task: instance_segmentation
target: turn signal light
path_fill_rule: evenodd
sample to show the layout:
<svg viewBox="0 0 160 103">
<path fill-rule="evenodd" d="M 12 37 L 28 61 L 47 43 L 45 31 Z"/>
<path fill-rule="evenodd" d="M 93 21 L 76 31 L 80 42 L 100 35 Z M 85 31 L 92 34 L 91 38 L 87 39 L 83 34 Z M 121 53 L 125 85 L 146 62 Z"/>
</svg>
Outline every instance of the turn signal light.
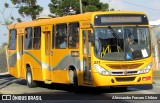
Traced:
<svg viewBox="0 0 160 103">
<path fill-rule="evenodd" d="M 151 80 L 151 76 L 146 76 L 148 77 L 143 77 L 142 80 L 143 81 Z"/>
</svg>

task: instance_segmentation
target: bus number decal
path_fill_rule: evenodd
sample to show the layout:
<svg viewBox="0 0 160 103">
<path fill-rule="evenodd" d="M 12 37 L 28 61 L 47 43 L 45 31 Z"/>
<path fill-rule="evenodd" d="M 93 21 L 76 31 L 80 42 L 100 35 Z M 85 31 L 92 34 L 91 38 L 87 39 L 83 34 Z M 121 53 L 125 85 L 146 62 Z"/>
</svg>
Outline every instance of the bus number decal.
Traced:
<svg viewBox="0 0 160 103">
<path fill-rule="evenodd" d="M 100 64 L 100 61 L 94 61 L 94 64 Z"/>
<path fill-rule="evenodd" d="M 45 30 L 48 30 L 48 27 L 45 27 Z"/>
</svg>

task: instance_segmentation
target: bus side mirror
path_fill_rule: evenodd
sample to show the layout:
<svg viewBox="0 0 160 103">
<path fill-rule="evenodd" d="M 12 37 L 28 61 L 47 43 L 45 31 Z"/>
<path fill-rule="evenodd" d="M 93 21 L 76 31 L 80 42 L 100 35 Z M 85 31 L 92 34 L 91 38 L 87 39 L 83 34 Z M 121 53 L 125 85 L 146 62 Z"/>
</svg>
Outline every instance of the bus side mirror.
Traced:
<svg viewBox="0 0 160 103">
<path fill-rule="evenodd" d="M 90 24 L 91 29 L 92 27 L 93 32 L 94 33 L 89 33 L 89 42 L 94 43 L 95 43 L 95 36 L 94 32 L 95 33 L 93 25 L 94 24 Z"/>
</svg>

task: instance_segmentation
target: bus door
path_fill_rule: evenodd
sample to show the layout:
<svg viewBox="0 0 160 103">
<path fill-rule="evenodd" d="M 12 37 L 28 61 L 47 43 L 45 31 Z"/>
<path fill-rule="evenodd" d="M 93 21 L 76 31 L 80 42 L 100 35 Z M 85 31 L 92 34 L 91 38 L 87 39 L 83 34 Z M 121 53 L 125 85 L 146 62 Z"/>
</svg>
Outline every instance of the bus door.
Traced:
<svg viewBox="0 0 160 103">
<path fill-rule="evenodd" d="M 81 31 L 83 32 L 83 38 L 82 36 L 83 42 L 82 46 L 83 44 L 83 78 L 84 84 L 92 84 L 91 68 L 91 44 L 90 39 L 88 35 L 90 32 L 91 34 L 91 30 L 88 29 L 86 30 Z"/>
<path fill-rule="evenodd" d="M 18 77 L 23 77 L 24 79 L 25 74 L 24 76 L 25 72 L 25 71 L 23 67 L 23 35 L 22 34 L 18 34 L 18 43 L 17 50 L 18 48 L 17 53 L 17 65 L 18 73 Z"/>
<path fill-rule="evenodd" d="M 45 62 L 48 66 L 47 67 L 48 72 L 47 70 L 46 74 L 46 80 L 51 80 L 51 71 L 50 73 L 51 69 L 50 64 L 50 59 L 51 45 L 51 31 L 46 31 L 44 32 L 45 36 L 45 42 L 44 40 L 45 44 Z"/>
</svg>

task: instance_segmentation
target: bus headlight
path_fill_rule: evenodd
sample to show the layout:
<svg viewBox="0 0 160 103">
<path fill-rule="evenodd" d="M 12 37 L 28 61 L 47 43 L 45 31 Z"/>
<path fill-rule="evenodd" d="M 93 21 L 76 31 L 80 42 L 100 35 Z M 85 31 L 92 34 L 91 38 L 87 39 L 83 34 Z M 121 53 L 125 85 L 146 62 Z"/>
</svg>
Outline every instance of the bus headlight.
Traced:
<svg viewBox="0 0 160 103">
<path fill-rule="evenodd" d="M 145 67 L 144 69 L 140 70 L 139 71 L 140 74 L 147 73 L 151 70 L 152 64 L 151 62 L 150 64 Z"/>
<path fill-rule="evenodd" d="M 94 64 L 94 67 L 100 74 L 105 75 L 109 75 L 109 71 L 108 71 L 102 67 L 96 64 Z"/>
</svg>

